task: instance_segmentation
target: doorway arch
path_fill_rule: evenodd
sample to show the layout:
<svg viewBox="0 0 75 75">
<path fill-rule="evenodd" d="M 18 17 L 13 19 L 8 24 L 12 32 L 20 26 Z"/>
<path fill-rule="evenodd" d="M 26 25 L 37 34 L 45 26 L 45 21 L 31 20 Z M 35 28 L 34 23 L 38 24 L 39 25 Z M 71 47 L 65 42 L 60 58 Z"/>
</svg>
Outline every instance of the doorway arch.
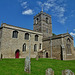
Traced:
<svg viewBox="0 0 75 75">
<path fill-rule="evenodd" d="M 19 57 L 20 52 L 18 48 L 15 52 L 15 58 L 19 58 Z"/>
<path fill-rule="evenodd" d="M 46 58 L 48 58 L 48 51 L 46 54 Z"/>
</svg>

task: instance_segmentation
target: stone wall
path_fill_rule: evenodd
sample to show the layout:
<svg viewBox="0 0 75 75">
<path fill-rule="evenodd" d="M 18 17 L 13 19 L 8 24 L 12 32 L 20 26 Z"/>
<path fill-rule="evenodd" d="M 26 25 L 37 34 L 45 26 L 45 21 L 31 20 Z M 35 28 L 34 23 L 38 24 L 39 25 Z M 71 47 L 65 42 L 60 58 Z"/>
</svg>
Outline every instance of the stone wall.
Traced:
<svg viewBox="0 0 75 75">
<path fill-rule="evenodd" d="M 50 38 L 44 38 L 43 41 L 43 50 L 47 50 L 50 58 L 51 58 L 51 54 L 53 55 L 52 56 L 52 58 L 56 59 L 60 59 L 61 61 L 61 59 L 66 60 L 74 60 L 75 59 L 75 55 L 74 44 L 72 36 L 70 34 L 66 33 L 67 34 L 62 34 L 54 36 Z M 69 49 L 68 50 L 67 45 L 68 43 L 71 47 L 70 46 L 71 54 L 67 54 L 67 52 Z M 70 42 L 67 41 L 68 38 Z M 51 50 L 52 48 L 52 54 L 51 51 Z M 64 45 L 64 49 L 63 47 Z"/>
<path fill-rule="evenodd" d="M 61 59 L 60 55 L 61 57 L 61 39 L 53 39 L 55 40 L 51 40 L 43 41 L 43 50 L 47 50 L 49 58 L 51 58 L 51 48 L 52 48 L 52 58 L 55 59 Z M 51 47 L 51 43 L 52 43 L 52 47 Z"/>
<path fill-rule="evenodd" d="M 15 53 L 18 48 L 20 51 L 20 58 L 24 58 L 29 55 L 29 44 L 31 41 L 31 57 L 34 58 L 36 57 L 37 52 L 34 52 L 34 45 L 37 44 L 37 51 L 41 50 L 39 48 L 39 44 L 41 43 L 42 45 L 42 33 L 40 33 L 29 30 L 22 28 L 17 27 L 5 24 L 2 26 L 4 26 L 2 30 L 3 30 L 2 33 L 2 37 L 1 41 L 2 39 L 1 46 L 2 48 L 1 49 L 2 55 L 3 53 L 3 58 L 15 58 Z M 12 38 L 12 34 L 14 30 L 17 30 L 18 32 L 18 38 Z M 29 40 L 25 40 L 24 36 L 25 38 L 25 33 L 28 33 L 32 36 L 29 36 Z M 26 42 L 26 51 L 23 52 L 22 50 L 24 42 L 25 44 Z M 39 37 L 38 36 L 38 41 L 35 41 L 35 37 L 36 33 Z M 42 48 L 41 49 L 42 51 Z"/>
<path fill-rule="evenodd" d="M 43 50 L 46 50 L 48 53 L 48 58 L 51 58 L 51 50 L 50 41 L 43 41 Z"/>
<path fill-rule="evenodd" d="M 57 46 L 52 46 L 52 57 L 53 59 L 57 59 L 61 60 L 61 46 L 59 45 L 55 45 Z"/>
<path fill-rule="evenodd" d="M 2 27 L 0 30 L 0 52 L 1 50 L 1 44 L 2 32 Z"/>
<path fill-rule="evenodd" d="M 0 30 L 0 40 L 2 36 L 2 27 Z"/>
<path fill-rule="evenodd" d="M 43 52 L 38 52 L 38 56 L 39 58 L 43 58 Z"/>
</svg>

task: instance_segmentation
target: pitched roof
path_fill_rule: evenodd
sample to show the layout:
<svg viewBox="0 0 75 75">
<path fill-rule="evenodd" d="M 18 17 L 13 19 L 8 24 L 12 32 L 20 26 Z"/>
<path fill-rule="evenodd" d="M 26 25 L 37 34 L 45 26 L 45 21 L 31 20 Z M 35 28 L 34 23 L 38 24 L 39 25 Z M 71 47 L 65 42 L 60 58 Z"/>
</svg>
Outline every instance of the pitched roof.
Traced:
<svg viewBox="0 0 75 75">
<path fill-rule="evenodd" d="M 68 33 L 64 33 L 64 34 L 55 35 L 47 38 L 43 38 L 43 42 L 44 41 L 52 39 L 53 40 L 54 39 L 58 39 L 63 38 L 69 36 L 73 41 L 73 37 Z"/>
</svg>

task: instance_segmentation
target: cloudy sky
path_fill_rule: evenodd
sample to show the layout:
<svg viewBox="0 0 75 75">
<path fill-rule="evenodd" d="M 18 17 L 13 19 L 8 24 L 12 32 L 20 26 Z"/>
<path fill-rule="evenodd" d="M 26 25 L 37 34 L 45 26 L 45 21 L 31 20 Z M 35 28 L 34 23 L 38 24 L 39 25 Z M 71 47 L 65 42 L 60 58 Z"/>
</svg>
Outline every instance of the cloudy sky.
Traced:
<svg viewBox="0 0 75 75">
<path fill-rule="evenodd" d="M 52 27 L 53 33 L 58 34 L 66 33 L 68 31 L 74 38 L 74 43 L 75 41 L 75 0 L 0 0 L 0 24 L 2 23 L 6 23 L 12 25 L 21 27 L 33 30 L 33 17 L 37 14 L 42 10 L 42 6 L 43 8 L 43 12 L 45 12 L 51 15 L 52 17 Z"/>
</svg>

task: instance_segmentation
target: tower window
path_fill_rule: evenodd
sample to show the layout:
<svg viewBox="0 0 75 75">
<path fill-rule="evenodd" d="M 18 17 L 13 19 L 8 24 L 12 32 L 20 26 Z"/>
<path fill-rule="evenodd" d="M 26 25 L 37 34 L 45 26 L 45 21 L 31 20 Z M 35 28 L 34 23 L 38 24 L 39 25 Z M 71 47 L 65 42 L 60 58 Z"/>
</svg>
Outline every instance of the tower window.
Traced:
<svg viewBox="0 0 75 75">
<path fill-rule="evenodd" d="M 68 37 L 67 42 L 67 43 L 71 43 L 71 41 Z"/>
<path fill-rule="evenodd" d="M 46 23 L 48 23 L 48 18 L 46 18 Z"/>
<path fill-rule="evenodd" d="M 37 17 L 37 22 L 39 20 Z"/>
<path fill-rule="evenodd" d="M 39 19 L 37 17 L 36 21 L 36 25 L 37 24 Z"/>
<path fill-rule="evenodd" d="M 28 40 L 29 40 L 29 34 L 27 33 L 25 33 L 25 39 Z"/>
<path fill-rule="evenodd" d="M 13 31 L 12 39 L 13 38 L 18 38 L 18 31 Z"/>
<path fill-rule="evenodd" d="M 38 35 L 35 35 L 35 41 L 38 41 Z"/>
<path fill-rule="evenodd" d="M 26 51 L 26 44 L 24 42 L 22 51 Z"/>
<path fill-rule="evenodd" d="M 37 44 L 35 44 L 34 47 L 34 51 L 37 51 Z"/>
</svg>

